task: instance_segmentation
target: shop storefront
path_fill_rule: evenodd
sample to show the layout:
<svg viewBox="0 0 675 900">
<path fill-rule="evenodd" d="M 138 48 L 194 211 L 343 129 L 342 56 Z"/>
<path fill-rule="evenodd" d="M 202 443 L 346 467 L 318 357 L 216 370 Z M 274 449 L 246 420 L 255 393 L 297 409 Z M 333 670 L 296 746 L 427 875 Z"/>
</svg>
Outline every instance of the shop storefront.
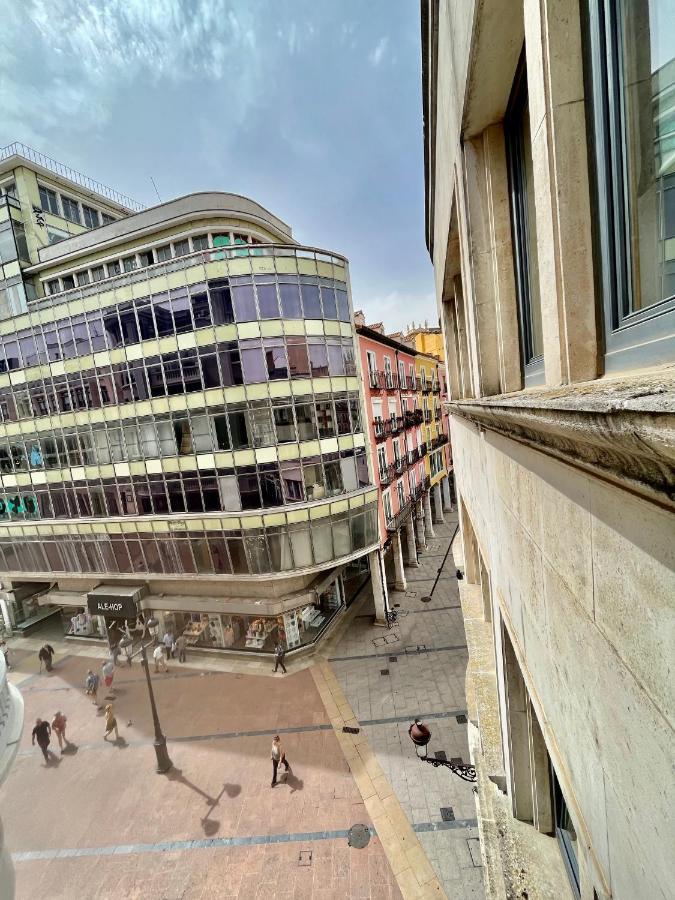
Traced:
<svg viewBox="0 0 675 900">
<path fill-rule="evenodd" d="M 189 648 L 207 650 L 211 649 L 272 654 L 278 642 L 289 652 L 315 643 L 344 605 L 344 594 L 341 576 L 336 578 L 320 590 L 311 592 L 312 600 L 296 607 L 280 609 L 276 614 L 237 612 L 203 612 L 169 609 L 153 610 L 160 622 L 161 635 L 169 633 L 176 637 L 184 634 Z M 146 602 L 154 603 L 155 598 L 149 597 Z M 287 600 L 279 606 L 289 605 Z M 252 600 L 250 606 L 256 606 Z"/>
</svg>

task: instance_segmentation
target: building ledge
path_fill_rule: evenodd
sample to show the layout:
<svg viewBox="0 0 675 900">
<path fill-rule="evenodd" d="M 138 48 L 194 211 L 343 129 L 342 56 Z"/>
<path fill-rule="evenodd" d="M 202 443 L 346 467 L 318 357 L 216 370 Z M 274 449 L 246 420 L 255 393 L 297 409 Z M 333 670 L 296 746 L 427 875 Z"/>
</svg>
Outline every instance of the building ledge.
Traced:
<svg viewBox="0 0 675 900">
<path fill-rule="evenodd" d="M 587 468 L 670 508 L 675 508 L 675 366 L 656 372 L 643 372 L 638 375 L 608 378 L 555 388 L 535 388 L 516 393 L 473 399 L 461 399 L 449 402 L 450 413 L 468 420 L 477 426 L 529 444 L 557 456 L 564 461 Z"/>
</svg>

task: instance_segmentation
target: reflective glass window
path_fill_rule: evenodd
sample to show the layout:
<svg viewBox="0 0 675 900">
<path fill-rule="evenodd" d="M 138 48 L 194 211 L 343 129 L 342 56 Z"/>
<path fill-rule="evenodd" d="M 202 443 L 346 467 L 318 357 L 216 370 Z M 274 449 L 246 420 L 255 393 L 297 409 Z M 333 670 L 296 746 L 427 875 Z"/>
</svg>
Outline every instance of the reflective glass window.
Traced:
<svg viewBox="0 0 675 900">
<path fill-rule="evenodd" d="M 281 305 L 281 313 L 283 318 L 302 318 L 302 312 L 299 288 L 297 279 L 292 282 L 279 281 L 279 289 Z"/>
<path fill-rule="evenodd" d="M 257 317 L 254 292 L 252 283 L 243 283 L 235 284 L 233 279 L 233 283 L 231 289 L 232 297 L 236 320 L 240 322 L 256 321 Z"/>
<path fill-rule="evenodd" d="M 248 384 L 259 383 L 267 380 L 267 366 L 260 341 L 239 341 L 242 368 L 244 379 L 244 383 Z"/>
<path fill-rule="evenodd" d="M 314 405 L 311 403 L 300 403 L 295 406 L 298 434 L 299 441 L 313 440 L 317 437 Z"/>
<path fill-rule="evenodd" d="M 291 377 L 308 377 L 310 373 L 309 363 L 306 340 L 302 337 L 287 337 L 287 343 L 289 366 Z"/>
<path fill-rule="evenodd" d="M 279 318 L 279 307 L 277 293 L 277 288 L 275 283 L 260 283 L 256 277 L 256 286 L 259 312 L 262 319 Z"/>
<path fill-rule="evenodd" d="M 321 287 L 321 291 L 324 319 L 333 319 L 333 320 L 337 318 L 337 309 L 334 288 L 324 285 Z"/>
<path fill-rule="evenodd" d="M 234 312 L 233 308 L 230 288 L 228 279 L 216 280 L 208 282 L 214 325 L 225 324 L 229 324 L 234 322 Z"/>
<path fill-rule="evenodd" d="M 337 341 L 331 341 L 330 338 L 327 342 L 327 348 L 329 364 L 329 370 L 330 374 L 336 376 L 344 374 L 344 362 L 341 343 Z"/>
<path fill-rule="evenodd" d="M 325 438 L 334 437 L 336 433 L 333 405 L 331 401 L 317 401 L 316 406 L 316 417 L 320 439 Z"/>
<path fill-rule="evenodd" d="M 308 338 L 308 347 L 310 363 L 310 371 L 312 377 L 324 377 L 329 374 L 328 363 L 328 354 L 324 338 Z"/>
<path fill-rule="evenodd" d="M 309 279 L 302 279 L 301 286 L 302 299 L 305 318 L 323 319 L 318 283 L 310 283 Z"/>
<path fill-rule="evenodd" d="M 266 338 L 263 343 L 268 377 L 271 380 L 288 378 L 288 363 L 285 346 L 282 339 L 270 338 Z"/>
<path fill-rule="evenodd" d="M 291 442 L 296 441 L 297 438 L 292 406 L 274 407 L 274 420 L 276 428 L 277 443 Z"/>
<path fill-rule="evenodd" d="M 338 320 L 345 322 L 350 322 L 351 316 L 350 318 L 347 290 L 337 289 L 336 292 L 337 304 Z"/>
</svg>

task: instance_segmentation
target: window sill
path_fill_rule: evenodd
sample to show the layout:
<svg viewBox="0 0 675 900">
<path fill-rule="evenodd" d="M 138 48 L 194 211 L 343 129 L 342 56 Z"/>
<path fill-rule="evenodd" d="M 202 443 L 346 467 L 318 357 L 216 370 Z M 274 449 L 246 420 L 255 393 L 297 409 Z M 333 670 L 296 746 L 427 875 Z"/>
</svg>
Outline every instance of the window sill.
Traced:
<svg viewBox="0 0 675 900">
<path fill-rule="evenodd" d="M 517 393 L 474 399 L 462 399 L 448 403 L 451 414 L 467 419 L 480 428 L 498 432 L 510 438 L 522 441 L 571 463 L 581 466 L 632 489 L 670 508 L 675 510 L 675 365 L 661 369 L 554 388 L 532 388 Z"/>
</svg>

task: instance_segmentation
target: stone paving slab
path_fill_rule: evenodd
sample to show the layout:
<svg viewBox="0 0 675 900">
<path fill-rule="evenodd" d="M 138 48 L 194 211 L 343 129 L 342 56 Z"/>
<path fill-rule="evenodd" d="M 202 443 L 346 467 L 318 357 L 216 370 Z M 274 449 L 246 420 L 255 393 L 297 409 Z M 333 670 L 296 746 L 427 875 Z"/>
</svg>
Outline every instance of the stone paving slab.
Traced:
<svg viewBox="0 0 675 900">
<path fill-rule="evenodd" d="M 473 787 L 447 771 L 418 761 L 407 731 L 416 716 L 424 719 L 433 733 L 428 755 L 443 751 L 448 759 L 457 758 L 470 762 L 466 726 L 458 722 L 455 716 L 466 712 L 465 679 L 468 657 L 453 556 L 446 553 L 456 526 L 456 515 L 446 516 L 446 524 L 435 526 L 436 536 L 420 559 L 420 568 L 406 570 L 409 585 L 406 591 L 390 591 L 390 605 L 399 604 L 399 624 L 385 634 L 398 636 L 398 640 L 386 646 L 374 645 L 384 630 L 373 624 L 372 598 L 366 596 L 332 651 L 328 661 L 343 698 L 351 706 L 389 790 L 393 791 L 406 823 L 417 829 L 418 844 L 446 896 L 460 900 L 481 900 L 484 895 L 482 869 L 470 854 L 468 841 L 478 839 Z M 452 808 L 456 827 L 444 827 L 441 810 Z M 441 563 L 444 567 L 429 604 L 422 604 L 421 597 L 429 594 Z M 364 724 L 377 719 L 379 724 Z"/>
</svg>

